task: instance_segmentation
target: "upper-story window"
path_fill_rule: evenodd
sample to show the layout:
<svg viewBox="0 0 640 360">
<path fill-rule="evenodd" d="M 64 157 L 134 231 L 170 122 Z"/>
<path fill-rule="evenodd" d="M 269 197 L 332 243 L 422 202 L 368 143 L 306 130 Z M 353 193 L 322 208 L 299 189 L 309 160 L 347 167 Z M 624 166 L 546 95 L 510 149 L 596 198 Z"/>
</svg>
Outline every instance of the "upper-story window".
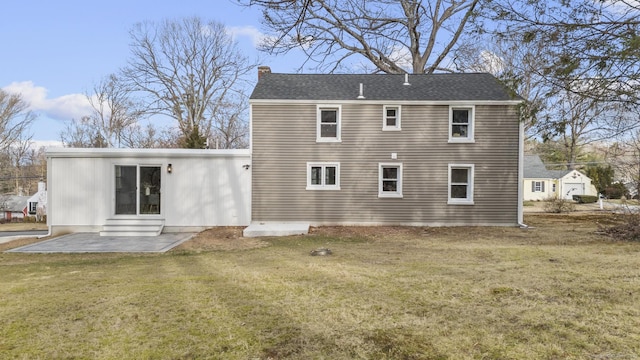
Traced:
<svg viewBox="0 0 640 360">
<path fill-rule="evenodd" d="M 383 130 L 401 130 L 401 109 L 400 104 L 396 106 L 383 106 Z"/>
<path fill-rule="evenodd" d="M 341 142 L 341 106 L 337 105 L 330 105 L 318 106 L 317 113 L 317 142 Z"/>
<path fill-rule="evenodd" d="M 449 110 L 449 142 L 474 142 L 474 134 L 475 110 L 473 106 L 451 106 Z"/>
</svg>

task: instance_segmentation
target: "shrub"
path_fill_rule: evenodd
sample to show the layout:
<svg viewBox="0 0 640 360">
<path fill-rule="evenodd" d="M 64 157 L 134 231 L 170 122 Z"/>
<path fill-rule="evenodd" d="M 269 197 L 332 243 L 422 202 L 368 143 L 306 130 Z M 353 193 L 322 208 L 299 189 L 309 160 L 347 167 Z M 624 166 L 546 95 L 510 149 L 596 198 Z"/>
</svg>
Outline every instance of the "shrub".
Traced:
<svg viewBox="0 0 640 360">
<path fill-rule="evenodd" d="M 597 196 L 589 195 L 573 195 L 572 199 L 578 203 L 593 203 L 597 202 L 598 198 Z"/>
<path fill-rule="evenodd" d="M 622 196 L 626 196 L 628 195 L 628 191 L 624 184 L 620 183 L 622 182 L 617 182 L 605 188 L 604 192 L 603 192 L 606 197 L 610 199 L 618 199 L 622 197 Z"/>
<path fill-rule="evenodd" d="M 625 215 L 623 223 L 606 228 L 600 230 L 611 237 L 615 240 L 622 241 L 640 241 L 640 215 L 636 213 L 631 213 L 633 214 Z"/>
<path fill-rule="evenodd" d="M 574 203 L 567 200 L 560 198 L 552 197 L 545 200 L 544 208 L 545 212 L 552 213 L 562 213 L 574 211 L 575 207 Z"/>
</svg>

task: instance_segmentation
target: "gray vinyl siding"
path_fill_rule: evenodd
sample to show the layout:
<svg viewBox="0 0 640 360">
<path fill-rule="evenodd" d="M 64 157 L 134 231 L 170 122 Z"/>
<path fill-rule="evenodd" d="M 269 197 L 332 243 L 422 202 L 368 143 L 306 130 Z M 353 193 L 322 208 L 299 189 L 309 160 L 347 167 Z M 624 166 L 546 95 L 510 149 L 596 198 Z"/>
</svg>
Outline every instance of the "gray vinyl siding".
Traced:
<svg viewBox="0 0 640 360">
<path fill-rule="evenodd" d="M 449 107 L 445 105 L 401 105 L 401 131 L 382 131 L 382 104 L 342 104 L 341 122 L 342 134 L 340 143 L 316 143 L 316 104 L 276 104 L 254 103 L 252 107 L 252 140 L 253 168 L 252 221 L 308 221 L 314 224 L 401 224 L 424 225 L 516 225 L 518 216 L 518 183 L 519 125 L 514 106 L 475 105 L 475 143 L 448 143 Z M 474 205 L 448 205 L 448 164 L 475 164 Z M 340 162 L 340 191 L 306 190 L 307 178 L 307 162 Z M 403 198 L 378 198 L 378 167 L 379 163 L 403 163 Z M 392 160 L 391 153 L 397 153 L 397 160 Z"/>
</svg>

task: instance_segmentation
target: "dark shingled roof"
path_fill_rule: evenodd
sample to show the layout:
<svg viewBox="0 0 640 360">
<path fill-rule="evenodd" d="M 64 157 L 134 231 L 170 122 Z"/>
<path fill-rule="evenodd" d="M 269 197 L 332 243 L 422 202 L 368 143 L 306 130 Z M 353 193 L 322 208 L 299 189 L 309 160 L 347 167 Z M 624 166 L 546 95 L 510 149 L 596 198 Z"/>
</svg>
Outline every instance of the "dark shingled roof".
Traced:
<svg viewBox="0 0 640 360">
<path fill-rule="evenodd" d="M 409 75 L 408 80 L 411 85 L 403 85 L 405 81 L 405 75 L 373 74 L 290 74 L 264 73 L 260 78 L 252 94 L 250 99 L 273 100 L 279 99 L 296 100 L 356 100 L 359 94 L 359 85 L 363 83 L 365 100 L 429 101 L 499 101 L 522 100 L 511 92 L 491 74 L 479 73 L 445 74 Z"/>
<path fill-rule="evenodd" d="M 524 178 L 545 178 L 556 179 L 561 178 L 572 170 L 548 170 L 538 155 L 524 155 L 524 161 L 523 166 Z"/>
</svg>

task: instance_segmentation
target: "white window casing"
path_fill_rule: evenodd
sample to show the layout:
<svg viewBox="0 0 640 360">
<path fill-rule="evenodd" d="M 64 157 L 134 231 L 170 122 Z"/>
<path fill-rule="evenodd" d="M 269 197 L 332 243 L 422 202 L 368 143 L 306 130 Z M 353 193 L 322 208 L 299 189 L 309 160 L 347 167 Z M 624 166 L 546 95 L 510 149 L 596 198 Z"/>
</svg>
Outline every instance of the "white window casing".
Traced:
<svg viewBox="0 0 640 360">
<path fill-rule="evenodd" d="M 453 205 L 474 205 L 474 164 L 448 164 L 448 204 Z"/>
<path fill-rule="evenodd" d="M 475 142 L 474 136 L 475 120 L 475 106 L 471 105 L 465 106 L 457 105 L 449 107 L 449 143 L 471 143 Z"/>
<path fill-rule="evenodd" d="M 307 162 L 307 183 L 306 190 L 340 190 L 340 162 Z"/>
<path fill-rule="evenodd" d="M 532 192 L 545 192 L 545 181 L 532 181 Z"/>
<path fill-rule="evenodd" d="M 341 142 L 341 105 L 328 105 L 317 105 L 317 111 L 316 142 Z"/>
<path fill-rule="evenodd" d="M 403 182 L 403 167 L 402 163 L 379 163 L 379 187 L 378 198 L 402 198 L 403 196 L 402 190 Z"/>
<path fill-rule="evenodd" d="M 401 105 L 383 105 L 383 122 L 382 131 L 397 131 L 401 130 Z"/>
</svg>

